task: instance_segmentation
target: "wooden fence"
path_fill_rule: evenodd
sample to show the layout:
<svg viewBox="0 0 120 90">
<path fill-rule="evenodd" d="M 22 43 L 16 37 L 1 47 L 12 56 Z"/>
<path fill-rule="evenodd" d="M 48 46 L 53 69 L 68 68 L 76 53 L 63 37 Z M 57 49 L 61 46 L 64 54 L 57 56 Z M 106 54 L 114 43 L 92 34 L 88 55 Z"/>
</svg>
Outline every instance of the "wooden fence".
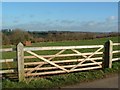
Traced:
<svg viewBox="0 0 120 90">
<path fill-rule="evenodd" d="M 17 69 L 18 77 L 19 81 L 21 81 L 28 77 L 35 76 L 51 75 L 54 74 L 67 73 L 79 71 L 95 69 L 106 68 L 112 68 L 112 62 L 120 60 L 120 58 L 113 58 L 113 54 L 120 53 L 120 50 L 115 50 L 114 52 L 113 46 L 117 46 L 120 45 L 120 43 L 114 43 L 110 40 L 103 45 L 99 45 L 75 46 L 63 46 L 45 47 L 24 47 L 22 43 L 20 43 L 18 44 L 16 49 L 9 48 L 0 50 L 2 52 L 10 52 L 15 51 L 16 53 L 16 58 L 14 59 L 6 59 L 0 60 L 0 63 L 4 63 L 13 62 L 17 61 Z M 51 50 L 54 51 L 58 51 L 56 54 L 50 55 L 49 54 L 45 55 L 41 55 L 38 53 L 43 51 L 47 51 L 50 52 Z M 9 70 L 1 70 L 0 73 L 11 73 L 15 72 L 14 68 Z M 89 50 L 86 52 L 82 52 L 81 53 L 82 49 L 92 49 L 92 52 L 88 52 Z M 70 50 L 74 53 L 69 54 L 64 52 L 68 50 Z M 36 60 L 37 58 L 37 61 L 34 61 L 34 59 Z M 25 53 L 28 53 L 26 56 Z M 39 52 L 35 52 L 38 51 L 40 51 Z"/>
</svg>

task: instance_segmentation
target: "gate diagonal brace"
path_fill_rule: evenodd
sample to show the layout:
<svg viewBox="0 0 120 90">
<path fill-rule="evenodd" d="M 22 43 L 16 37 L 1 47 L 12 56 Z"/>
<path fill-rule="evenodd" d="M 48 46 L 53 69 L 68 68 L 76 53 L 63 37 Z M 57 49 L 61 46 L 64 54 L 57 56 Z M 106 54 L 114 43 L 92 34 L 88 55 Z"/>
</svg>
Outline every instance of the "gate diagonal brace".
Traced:
<svg viewBox="0 0 120 90">
<path fill-rule="evenodd" d="M 77 50 L 73 49 L 71 49 L 72 51 L 78 53 L 76 54 L 81 54 L 82 57 L 83 56 L 85 58 L 89 57 L 85 55 L 82 55 L 82 53 Z M 96 63 L 98 63 L 94 60 L 90 60 L 91 62 Z M 102 66 L 100 64 L 97 65 Z M 86 60 L 87 60 L 87 59 L 86 58 Z"/>
<path fill-rule="evenodd" d="M 64 71 L 68 72 L 70 71 L 66 69 L 52 62 L 47 59 L 43 58 L 43 57 L 36 54 L 36 53 L 29 51 L 25 51 L 31 54 L 40 59 L 41 59 L 46 62 L 58 68 L 63 70 Z M 34 70 L 33 69 L 33 71 L 34 71 Z"/>
<path fill-rule="evenodd" d="M 53 59 L 58 55 L 64 52 L 66 50 L 64 49 L 62 50 L 57 53 L 56 53 L 54 57 L 51 57 L 47 60 L 52 60 Z M 33 69 L 28 71 L 27 73 L 31 73 L 37 68 L 41 67 L 41 66 L 45 64 L 41 64 L 37 66 Z"/>
<path fill-rule="evenodd" d="M 87 57 L 82 61 L 72 68 L 69 70 L 72 71 L 73 70 L 83 63 L 88 59 L 92 57 L 95 53 L 99 52 L 103 47 L 100 47 L 100 48 Z M 94 60 L 93 62 L 95 62 Z M 100 66 L 101 66 L 101 65 L 100 64 Z"/>
<path fill-rule="evenodd" d="M 71 49 L 72 51 L 78 54 L 81 54 L 82 57 L 83 56 L 84 58 L 88 58 L 87 57 L 86 55 L 82 55 L 82 54 L 82 53 L 77 50 L 73 49 Z"/>
</svg>

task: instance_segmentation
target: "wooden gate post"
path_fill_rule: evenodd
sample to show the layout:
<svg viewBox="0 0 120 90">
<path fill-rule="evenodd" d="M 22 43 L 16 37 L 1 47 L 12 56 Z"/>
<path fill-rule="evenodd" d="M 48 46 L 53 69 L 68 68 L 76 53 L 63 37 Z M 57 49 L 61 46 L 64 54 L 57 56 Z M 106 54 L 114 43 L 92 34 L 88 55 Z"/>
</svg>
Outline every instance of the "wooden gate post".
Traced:
<svg viewBox="0 0 120 90">
<path fill-rule="evenodd" d="M 17 55 L 18 69 L 18 77 L 19 81 L 23 81 L 24 79 L 24 47 L 22 43 L 20 42 L 17 46 Z"/>
<path fill-rule="evenodd" d="M 112 55 L 113 47 L 113 42 L 110 40 L 109 40 L 105 43 L 104 48 L 104 52 L 103 61 L 104 59 L 103 64 L 103 68 L 112 68 L 112 61 L 113 53 Z"/>
</svg>

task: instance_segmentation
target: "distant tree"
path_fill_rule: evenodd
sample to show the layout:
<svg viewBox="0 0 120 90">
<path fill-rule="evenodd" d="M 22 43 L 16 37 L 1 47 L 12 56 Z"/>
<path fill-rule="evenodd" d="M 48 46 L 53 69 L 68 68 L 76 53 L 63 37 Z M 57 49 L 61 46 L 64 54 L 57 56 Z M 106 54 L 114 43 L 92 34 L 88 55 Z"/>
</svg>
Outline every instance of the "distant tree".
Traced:
<svg viewBox="0 0 120 90">
<path fill-rule="evenodd" d="M 95 37 L 96 36 L 92 33 L 86 33 L 84 37 L 86 39 L 94 39 Z"/>
<path fill-rule="evenodd" d="M 11 35 L 12 40 L 11 38 L 11 40 L 12 44 L 16 44 L 20 42 L 23 42 L 24 38 L 24 32 L 19 29 L 16 29 L 15 31 L 14 29 Z"/>
<path fill-rule="evenodd" d="M 33 43 L 38 42 L 42 42 L 57 41 L 65 41 L 70 40 L 68 41 L 73 40 L 79 40 L 88 39 L 101 38 L 114 36 L 118 36 L 119 35 L 120 37 L 120 33 L 115 32 L 105 33 L 100 33 L 84 32 L 77 32 L 61 31 L 47 31 L 43 32 L 37 31 L 24 31 L 20 29 L 8 30 L 10 29 L 5 29 L 1 31 L 2 33 L 1 32 L 2 38 L 2 43 L 6 45 L 9 44 L 18 44 L 20 42 L 31 41 Z"/>
<path fill-rule="evenodd" d="M 8 36 L 2 33 L 1 32 L 2 36 L 2 43 L 3 45 L 7 45 L 10 44 L 10 40 Z"/>
<path fill-rule="evenodd" d="M 26 32 L 24 32 L 24 41 L 32 41 L 33 40 L 33 36 Z"/>
</svg>

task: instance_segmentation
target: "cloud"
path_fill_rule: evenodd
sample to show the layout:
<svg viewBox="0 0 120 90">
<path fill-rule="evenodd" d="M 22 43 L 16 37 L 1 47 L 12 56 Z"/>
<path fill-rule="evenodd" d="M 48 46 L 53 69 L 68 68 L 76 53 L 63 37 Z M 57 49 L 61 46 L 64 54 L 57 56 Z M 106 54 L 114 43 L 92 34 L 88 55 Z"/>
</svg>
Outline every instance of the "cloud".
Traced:
<svg viewBox="0 0 120 90">
<path fill-rule="evenodd" d="M 80 30 L 86 31 L 90 31 L 97 32 L 95 31 L 100 32 L 112 32 L 116 31 L 114 32 L 118 31 L 118 23 L 116 19 L 117 18 L 112 16 L 107 18 L 106 19 L 106 20 L 101 22 L 93 21 L 84 22 L 84 24 L 82 24 L 80 28 L 82 29 Z"/>
<path fill-rule="evenodd" d="M 38 21 L 30 22 L 25 24 L 21 24 L 10 27 L 12 28 L 19 28 L 27 30 L 35 30 L 35 31 L 39 30 L 43 31 L 52 30 L 69 31 L 83 31 L 88 32 L 86 31 L 97 32 L 111 32 L 118 31 L 118 25 L 117 21 L 118 22 L 116 17 L 115 16 L 111 16 L 107 18 L 103 21 L 87 21 L 81 22 L 78 20 L 55 20 L 47 19 L 46 21 L 42 22 L 43 21 L 39 22 L 41 21 L 37 22 Z"/>
<path fill-rule="evenodd" d="M 111 16 L 105 19 L 107 20 L 105 21 L 112 22 L 117 20 L 117 17 L 115 16 Z"/>
</svg>

